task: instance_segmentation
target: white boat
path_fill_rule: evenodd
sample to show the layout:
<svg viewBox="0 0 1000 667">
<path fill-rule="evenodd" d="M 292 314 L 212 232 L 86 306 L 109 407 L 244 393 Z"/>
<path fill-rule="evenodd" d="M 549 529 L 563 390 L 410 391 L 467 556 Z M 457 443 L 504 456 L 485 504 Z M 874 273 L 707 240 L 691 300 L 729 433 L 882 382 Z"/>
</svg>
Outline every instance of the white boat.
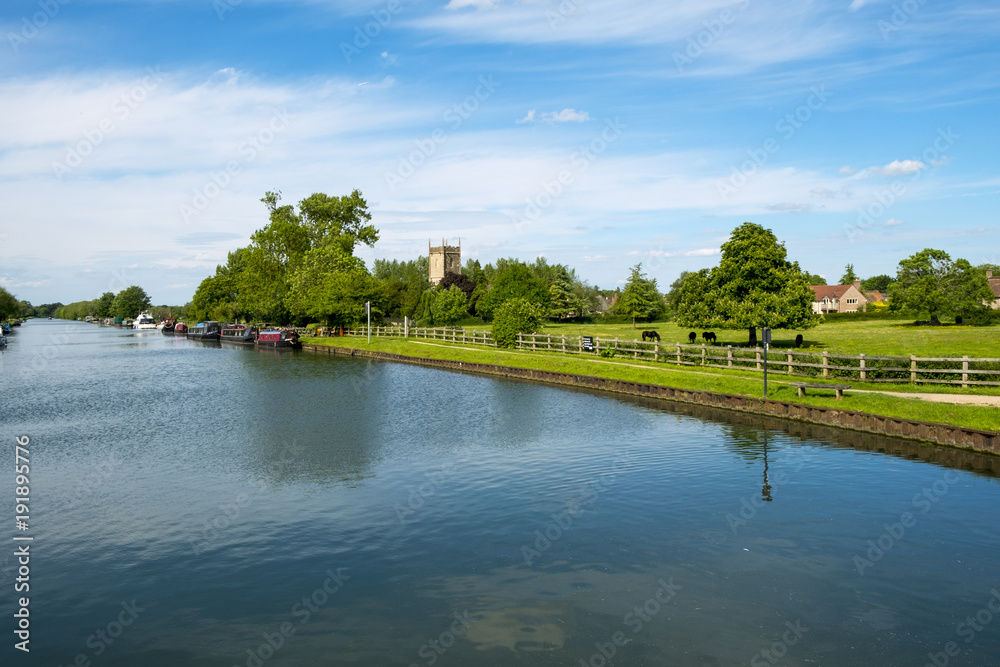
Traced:
<svg viewBox="0 0 1000 667">
<path fill-rule="evenodd" d="M 156 330 L 156 322 L 149 312 L 142 311 L 133 322 L 133 329 L 140 330 Z"/>
</svg>

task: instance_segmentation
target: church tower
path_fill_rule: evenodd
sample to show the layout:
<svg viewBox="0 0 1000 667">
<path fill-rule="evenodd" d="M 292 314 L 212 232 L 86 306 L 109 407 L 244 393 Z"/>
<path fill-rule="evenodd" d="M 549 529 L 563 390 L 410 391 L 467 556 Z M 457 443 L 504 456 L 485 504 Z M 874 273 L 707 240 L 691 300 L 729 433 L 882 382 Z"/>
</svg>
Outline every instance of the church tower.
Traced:
<svg viewBox="0 0 1000 667">
<path fill-rule="evenodd" d="M 428 256 L 429 260 L 429 282 L 433 285 L 438 285 L 447 273 L 462 274 L 460 238 L 458 246 L 448 246 L 446 239 L 442 239 L 442 246 L 432 247 L 429 242 Z"/>
</svg>

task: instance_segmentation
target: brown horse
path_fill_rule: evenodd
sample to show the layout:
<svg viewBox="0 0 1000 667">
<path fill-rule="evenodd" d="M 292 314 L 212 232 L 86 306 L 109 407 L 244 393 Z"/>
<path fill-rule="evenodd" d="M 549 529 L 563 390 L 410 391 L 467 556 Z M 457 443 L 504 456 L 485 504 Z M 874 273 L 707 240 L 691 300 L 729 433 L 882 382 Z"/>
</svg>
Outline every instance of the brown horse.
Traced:
<svg viewBox="0 0 1000 667">
<path fill-rule="evenodd" d="M 654 339 L 658 342 L 660 342 L 660 337 L 658 333 L 654 330 L 648 330 L 642 332 L 642 339 L 644 342 L 648 340 L 652 341 Z"/>
</svg>

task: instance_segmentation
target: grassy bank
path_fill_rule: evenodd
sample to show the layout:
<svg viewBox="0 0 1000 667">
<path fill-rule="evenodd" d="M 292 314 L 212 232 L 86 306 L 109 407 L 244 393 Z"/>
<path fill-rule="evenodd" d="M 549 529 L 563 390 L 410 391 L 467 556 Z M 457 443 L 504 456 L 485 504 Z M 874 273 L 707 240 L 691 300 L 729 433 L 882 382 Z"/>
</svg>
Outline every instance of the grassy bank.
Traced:
<svg viewBox="0 0 1000 667">
<path fill-rule="evenodd" d="M 638 361 L 614 360 L 549 353 L 467 347 L 430 341 L 394 338 L 373 338 L 370 346 L 363 337 L 307 338 L 307 343 L 376 350 L 409 356 L 503 365 L 568 373 L 681 388 L 758 397 L 762 395 L 762 380 L 759 374 L 719 369 L 687 369 Z M 824 406 L 901 418 L 960 426 L 990 431 L 1000 431 L 1000 412 L 997 408 L 929 402 L 916 399 L 902 398 L 883 393 L 864 393 L 848 391 L 842 400 L 836 400 L 833 391 L 812 390 L 814 394 L 798 399 L 796 389 L 787 384 L 802 378 L 789 379 L 777 375 L 769 377 L 769 399 Z M 876 386 L 853 383 L 856 388 L 883 391 L 915 391 L 911 385 Z"/>
<path fill-rule="evenodd" d="M 783 348 L 794 347 L 795 337 L 801 333 L 804 339 L 803 348 L 834 353 L 882 356 L 961 357 L 1000 358 L 1000 326 L 977 327 L 951 325 L 935 326 L 919 326 L 904 320 L 868 321 L 840 321 L 821 324 L 814 328 L 802 331 L 788 330 L 774 330 L 772 347 Z M 638 323 L 636 330 L 629 324 L 549 324 L 541 333 L 570 336 L 591 335 L 610 338 L 640 339 L 643 328 L 656 330 L 664 343 L 688 343 L 688 334 L 696 329 L 679 326 L 672 322 Z M 718 338 L 718 345 L 747 345 L 749 333 L 745 330 L 714 330 Z M 703 329 L 698 329 L 698 344 Z"/>
</svg>

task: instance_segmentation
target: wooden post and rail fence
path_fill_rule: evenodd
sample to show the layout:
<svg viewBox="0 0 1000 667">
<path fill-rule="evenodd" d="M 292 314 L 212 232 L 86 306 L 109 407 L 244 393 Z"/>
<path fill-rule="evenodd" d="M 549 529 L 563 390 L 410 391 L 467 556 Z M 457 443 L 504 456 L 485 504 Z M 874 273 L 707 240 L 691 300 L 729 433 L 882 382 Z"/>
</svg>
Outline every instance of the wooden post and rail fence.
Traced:
<svg viewBox="0 0 1000 667">
<path fill-rule="evenodd" d="M 975 386 L 1000 386 L 1000 358 L 948 357 L 905 357 L 833 354 L 826 351 L 783 349 L 770 348 L 767 361 L 772 373 L 803 377 L 851 380 L 874 383 L 944 384 L 964 387 Z M 539 334 L 518 334 L 516 347 L 523 350 L 585 355 L 656 362 L 675 365 L 763 372 L 764 348 L 726 345 L 668 343 L 543 333 Z M 407 337 L 457 344 L 496 347 L 490 331 L 455 328 L 410 326 Z M 404 337 L 404 329 L 400 326 L 373 326 L 370 334 L 379 337 Z M 344 329 L 344 336 L 367 336 L 367 328 Z"/>
</svg>

